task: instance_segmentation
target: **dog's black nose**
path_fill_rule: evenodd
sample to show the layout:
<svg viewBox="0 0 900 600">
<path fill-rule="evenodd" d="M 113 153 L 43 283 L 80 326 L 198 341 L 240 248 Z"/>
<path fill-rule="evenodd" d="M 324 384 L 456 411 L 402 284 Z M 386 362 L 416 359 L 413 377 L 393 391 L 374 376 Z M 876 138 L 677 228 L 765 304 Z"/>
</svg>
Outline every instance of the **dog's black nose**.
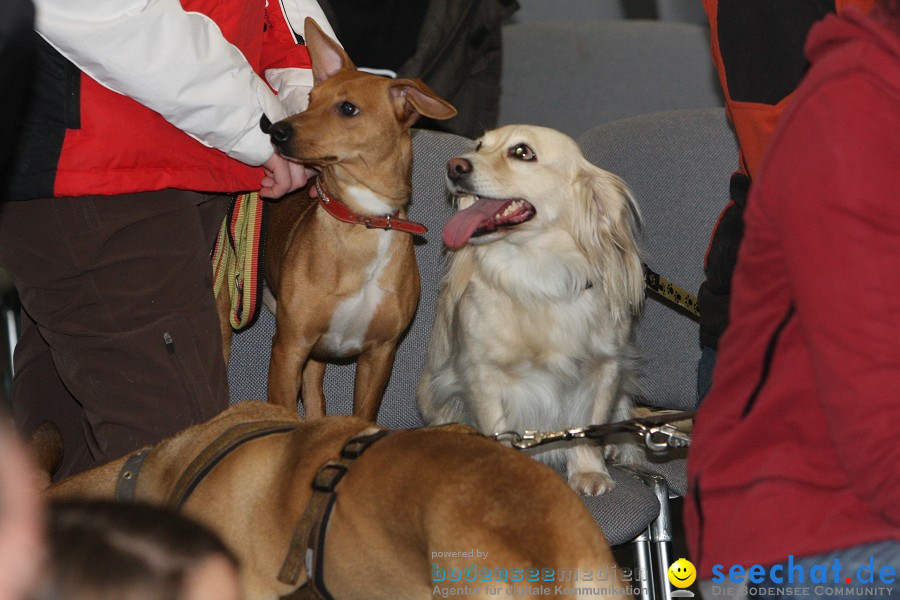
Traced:
<svg viewBox="0 0 900 600">
<path fill-rule="evenodd" d="M 276 144 L 282 144 L 290 140 L 293 134 L 293 129 L 291 125 L 283 121 L 270 125 L 269 134 L 272 142 Z"/>
<path fill-rule="evenodd" d="M 467 159 L 459 157 L 455 157 L 447 163 L 447 173 L 448 177 L 451 181 L 455 181 L 472 171 L 472 163 Z"/>
</svg>

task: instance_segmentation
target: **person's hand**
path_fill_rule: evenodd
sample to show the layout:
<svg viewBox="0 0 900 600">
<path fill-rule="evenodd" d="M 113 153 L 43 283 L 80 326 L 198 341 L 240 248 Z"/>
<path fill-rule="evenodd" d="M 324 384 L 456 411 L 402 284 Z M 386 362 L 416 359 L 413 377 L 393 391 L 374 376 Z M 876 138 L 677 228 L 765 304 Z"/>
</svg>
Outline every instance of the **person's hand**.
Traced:
<svg viewBox="0 0 900 600">
<path fill-rule="evenodd" d="M 275 199 L 305 186 L 310 177 L 314 177 L 316 172 L 305 167 L 301 164 L 287 160 L 277 153 L 275 153 L 262 165 L 266 176 L 261 181 L 260 196 L 264 198 Z"/>
</svg>

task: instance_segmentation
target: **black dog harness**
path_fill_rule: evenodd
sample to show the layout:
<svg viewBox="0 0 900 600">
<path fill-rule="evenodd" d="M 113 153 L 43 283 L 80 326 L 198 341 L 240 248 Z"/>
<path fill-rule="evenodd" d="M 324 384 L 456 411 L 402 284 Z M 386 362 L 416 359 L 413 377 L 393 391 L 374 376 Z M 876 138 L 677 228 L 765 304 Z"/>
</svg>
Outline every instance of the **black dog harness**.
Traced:
<svg viewBox="0 0 900 600">
<path fill-rule="evenodd" d="M 337 460 L 326 463 L 318 471 L 311 484 L 313 492 L 306 509 L 295 526 L 287 553 L 278 576 L 280 582 L 295 586 L 304 566 L 307 574 L 309 590 L 316 597 L 326 600 L 333 600 L 324 584 L 324 544 L 330 515 L 337 498 L 336 488 L 354 461 L 374 443 L 389 434 L 389 430 L 379 430 L 373 433 L 355 436 L 345 443 Z M 297 428 L 297 423 L 289 421 L 260 421 L 239 424 L 227 430 L 203 450 L 187 467 L 170 493 L 166 505 L 180 510 L 204 478 L 229 454 L 245 443 L 270 435 L 291 432 Z M 116 498 L 120 501 L 133 501 L 143 463 L 155 447 L 147 447 L 133 454 L 127 459 L 119 473 L 116 488 Z"/>
<path fill-rule="evenodd" d="M 181 509 L 202 480 L 210 473 L 217 464 L 232 452 L 244 444 L 251 441 L 274 434 L 287 433 L 294 431 L 298 426 L 297 422 L 289 421 L 258 421 L 238 424 L 227 430 L 218 438 L 206 447 L 187 467 L 170 493 L 167 505 L 177 509 Z"/>
<path fill-rule="evenodd" d="M 222 459 L 245 443 L 269 435 L 293 431 L 297 426 L 297 422 L 266 420 L 238 424 L 228 429 L 202 451 L 187 467 L 170 494 L 167 505 L 178 509 L 182 508 L 190 495 L 203 479 Z M 134 501 L 140 473 L 146 459 L 156 446 L 141 449 L 127 459 L 119 473 L 116 486 L 116 499 L 120 501 Z"/>
<path fill-rule="evenodd" d="M 337 497 L 336 488 L 348 471 L 351 464 L 373 444 L 391 433 L 389 430 L 380 430 L 370 434 L 357 435 L 349 440 L 342 449 L 338 460 L 327 463 L 320 468 L 312 483 L 313 493 L 305 511 L 295 526 L 288 552 L 278 576 L 278 581 L 295 586 L 304 565 L 308 579 L 308 591 L 318 598 L 325 600 L 333 600 L 324 583 L 324 545 L 330 516 Z"/>
</svg>

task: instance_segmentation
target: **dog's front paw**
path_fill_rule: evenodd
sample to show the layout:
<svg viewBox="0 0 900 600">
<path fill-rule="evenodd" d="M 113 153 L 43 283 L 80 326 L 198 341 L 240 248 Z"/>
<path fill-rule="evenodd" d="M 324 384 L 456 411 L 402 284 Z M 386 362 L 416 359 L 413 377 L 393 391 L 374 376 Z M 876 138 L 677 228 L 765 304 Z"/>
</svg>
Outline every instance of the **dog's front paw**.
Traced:
<svg viewBox="0 0 900 600">
<path fill-rule="evenodd" d="M 607 474 L 598 472 L 580 472 L 569 475 L 568 482 L 571 488 L 581 495 L 596 496 L 607 493 L 615 488 L 615 483 L 611 477 Z"/>
</svg>

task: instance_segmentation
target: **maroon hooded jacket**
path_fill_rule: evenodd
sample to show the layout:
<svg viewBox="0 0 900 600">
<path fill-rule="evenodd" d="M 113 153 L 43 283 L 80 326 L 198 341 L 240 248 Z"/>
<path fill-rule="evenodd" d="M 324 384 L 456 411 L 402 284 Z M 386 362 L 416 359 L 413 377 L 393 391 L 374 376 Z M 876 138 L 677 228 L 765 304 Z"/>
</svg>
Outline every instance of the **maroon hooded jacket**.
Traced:
<svg viewBox="0 0 900 600">
<path fill-rule="evenodd" d="M 745 217 L 746 228 L 734 277 L 730 324 L 722 340 L 712 388 L 698 413 L 689 462 L 689 495 L 684 506 L 689 548 L 701 578 L 710 578 L 713 565 L 770 565 L 794 556 L 808 556 L 864 543 L 900 537 L 900 450 L 895 433 L 900 417 L 900 283 L 896 276 L 900 261 L 900 32 L 850 9 L 840 17 L 829 16 L 811 30 L 805 50 L 813 65 L 778 125 L 751 190 Z"/>
</svg>

